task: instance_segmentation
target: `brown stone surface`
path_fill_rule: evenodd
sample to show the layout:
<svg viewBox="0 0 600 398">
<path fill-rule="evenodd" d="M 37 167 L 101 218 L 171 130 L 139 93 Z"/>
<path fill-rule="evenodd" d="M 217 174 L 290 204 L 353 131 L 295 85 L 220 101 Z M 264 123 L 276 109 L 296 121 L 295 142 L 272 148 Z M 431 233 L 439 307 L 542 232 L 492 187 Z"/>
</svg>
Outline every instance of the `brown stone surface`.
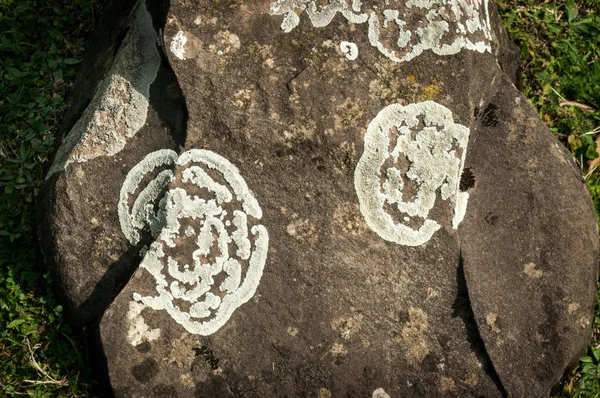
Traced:
<svg viewBox="0 0 600 398">
<path fill-rule="evenodd" d="M 487 103 L 475 125 L 475 132 L 465 165 L 473 174 L 475 182 L 470 194 L 469 210 L 459 229 L 466 278 L 472 307 L 487 350 L 506 391 L 512 396 L 542 396 L 548 392 L 548 382 L 560 378 L 564 369 L 580 355 L 588 337 L 595 294 L 598 244 L 596 216 L 580 173 L 570 153 L 549 134 L 533 107 L 510 85 L 506 79 L 500 79 L 488 98 Z"/>
<path fill-rule="evenodd" d="M 89 115 L 107 109 L 123 110 L 99 121 L 116 124 L 116 138 L 126 137 L 124 146 L 114 154 L 94 123 L 86 139 L 76 140 L 75 154 L 94 154 L 91 159 L 75 159 L 49 176 L 40 200 L 40 240 L 47 263 L 56 274 L 59 289 L 75 319 L 84 326 L 99 320 L 99 335 L 115 397 L 290 397 L 545 396 L 590 338 L 598 251 L 595 212 L 574 163 L 513 85 L 517 62 L 492 3 L 490 52 L 465 49 L 445 56 L 429 49 L 401 63 L 384 56 L 399 41 L 392 28 L 381 32 L 382 49 L 372 46 L 368 36 L 373 22 L 350 23 L 364 12 L 383 23 L 385 6 L 396 10 L 414 33 L 426 20 L 424 9 L 406 5 L 411 2 L 332 1 L 322 3 L 347 7 L 345 16 L 338 12 L 327 26 L 315 27 L 301 6 L 310 0 L 295 1 L 300 21 L 286 34 L 280 25 L 294 15 L 269 15 L 272 0 L 222 2 L 171 0 L 168 12 L 158 0 L 141 4 L 153 19 L 149 30 L 143 11 L 130 13 L 130 37 L 157 35 L 138 45 L 158 51 L 161 60 L 145 96 L 120 96 L 117 105 L 91 100 Z M 458 164 L 466 148 L 457 137 L 437 156 L 437 145 L 449 136 L 471 131 L 460 188 L 469 194 L 465 217 L 455 229 L 457 188 L 448 199 L 437 184 L 428 217 L 439 226 L 423 244 L 407 245 L 392 241 L 364 214 L 368 201 L 357 192 L 370 138 L 380 130 L 389 135 L 390 153 L 402 129 L 378 130 L 373 121 L 384 121 L 383 109 L 396 109 L 394 115 L 419 111 L 415 130 L 443 132 L 426 149 L 424 168 L 417 178 L 403 176 L 405 200 L 413 200 L 439 171 L 426 164 Z M 182 312 L 222 323 L 208 331 L 155 298 L 163 291 L 190 293 L 203 284 L 161 279 L 166 273 L 186 275 L 188 268 L 169 266 L 168 257 L 194 270 L 215 262 L 225 252 L 241 266 L 241 281 L 227 282 L 236 267 L 214 274 L 214 283 L 200 304 L 173 300 Z M 221 303 L 250 285 L 249 291 L 224 318 L 219 305 L 209 307 L 207 296 Z M 424 220 L 391 209 L 388 202 L 383 209 L 396 221 L 417 229 Z M 145 76 L 138 76 L 135 62 L 129 62 L 127 80 L 143 95 Z M 237 232 L 240 211 L 247 215 L 248 258 Z M 462 36 L 456 32 L 455 15 L 444 16 L 451 29 L 441 42 L 448 45 Z M 251 256 L 262 253 L 261 226 L 268 232 L 268 248 L 260 277 L 261 260 Z M 402 157 L 385 165 L 406 171 L 418 162 Z M 343 41 L 357 44 L 358 58 L 344 52 Z M 202 242 L 228 235 L 231 239 L 221 246 Z M 199 200 L 220 202 L 221 209 L 203 208 Z M 148 113 L 141 125 L 137 118 L 146 98 Z M 158 152 L 161 165 L 143 169 Z M 217 182 L 199 187 L 190 176 Z M 143 224 L 136 224 L 136 200 L 146 206 L 137 208 Z M 210 218 L 214 224 L 204 236 L 200 231 Z M 133 111 L 120 131 L 116 122 Z M 481 31 L 466 35 L 473 40 L 483 40 Z M 117 61 L 107 76 L 118 75 L 120 65 Z M 250 210 L 255 199 L 262 211 Z"/>
</svg>

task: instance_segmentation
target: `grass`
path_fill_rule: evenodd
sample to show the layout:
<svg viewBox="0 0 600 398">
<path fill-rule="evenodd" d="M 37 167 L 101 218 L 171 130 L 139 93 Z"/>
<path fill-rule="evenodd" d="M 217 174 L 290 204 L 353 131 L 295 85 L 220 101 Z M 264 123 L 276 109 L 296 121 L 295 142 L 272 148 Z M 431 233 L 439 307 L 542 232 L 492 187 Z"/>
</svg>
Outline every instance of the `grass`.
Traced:
<svg viewBox="0 0 600 398">
<path fill-rule="evenodd" d="M 95 0 L 65 0 L 45 1 L 23 0 L 0 0 L 0 193 L 0 318 L 0 396 L 63 397 L 82 397 L 89 388 L 86 363 L 78 339 L 63 320 L 60 307 L 51 290 L 51 276 L 37 263 L 32 223 L 35 198 L 42 181 L 42 169 L 52 143 L 52 138 L 65 107 L 64 97 L 70 88 L 94 19 Z"/>
<path fill-rule="evenodd" d="M 62 310 L 51 290 L 51 276 L 38 265 L 32 228 L 33 204 L 42 180 L 42 170 L 52 143 L 52 138 L 65 107 L 64 98 L 70 88 L 98 9 L 96 0 L 0 0 L 0 193 L 0 346 L 0 396 L 63 397 L 83 397 L 92 395 L 93 382 L 83 340 L 63 321 Z M 512 0 L 504 3 L 500 0 L 501 12 L 510 35 L 518 44 L 521 56 L 523 90 L 550 128 L 571 151 L 579 162 L 598 211 L 600 212 L 600 38 L 600 0 Z M 597 304 L 594 326 L 594 341 L 588 351 L 557 392 L 559 397 L 600 397 L 600 310 Z"/>
</svg>

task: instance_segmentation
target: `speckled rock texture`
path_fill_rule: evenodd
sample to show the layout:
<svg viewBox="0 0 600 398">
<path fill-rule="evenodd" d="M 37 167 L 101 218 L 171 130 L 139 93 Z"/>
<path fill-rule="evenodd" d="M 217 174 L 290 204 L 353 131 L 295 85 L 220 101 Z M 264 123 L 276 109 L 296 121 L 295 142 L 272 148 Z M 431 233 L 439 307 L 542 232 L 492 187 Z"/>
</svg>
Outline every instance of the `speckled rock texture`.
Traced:
<svg viewBox="0 0 600 398">
<path fill-rule="evenodd" d="M 515 86 L 519 57 L 502 26 L 494 4 L 485 0 L 429 1 L 291 0 L 169 1 L 111 2 L 84 67 L 39 202 L 38 226 L 41 249 L 73 322 L 97 332 L 112 392 L 117 397 L 545 397 L 585 349 L 590 339 L 598 261 L 597 219 L 578 168 Z"/>
</svg>

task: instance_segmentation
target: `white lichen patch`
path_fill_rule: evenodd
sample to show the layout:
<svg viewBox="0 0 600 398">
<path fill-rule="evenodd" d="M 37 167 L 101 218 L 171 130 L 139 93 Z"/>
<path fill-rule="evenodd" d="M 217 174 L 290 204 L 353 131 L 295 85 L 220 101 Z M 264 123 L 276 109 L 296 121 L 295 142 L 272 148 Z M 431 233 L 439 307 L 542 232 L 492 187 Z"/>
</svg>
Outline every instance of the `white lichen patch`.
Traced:
<svg viewBox="0 0 600 398">
<path fill-rule="evenodd" d="M 156 296 L 143 296 L 134 292 L 133 300 L 155 310 L 164 310 L 191 334 L 210 335 L 224 325 L 236 309 L 253 297 L 262 276 L 268 249 L 268 236 L 265 226 L 258 224 L 263 212 L 236 167 L 220 155 L 204 149 L 192 149 L 179 156 L 172 150 L 161 150 L 148 155 L 130 171 L 121 190 L 119 205 L 119 218 L 123 233 L 132 244 L 137 244 L 144 230 L 156 239 L 145 254 L 140 266 L 153 276 L 156 282 Z M 181 170 L 181 177 L 177 178 L 169 166 Z M 182 253 L 181 244 L 189 251 Z M 147 182 L 144 187 L 139 186 L 142 181 Z"/>
<path fill-rule="evenodd" d="M 161 332 L 159 328 L 152 329 L 146 324 L 144 319 L 141 314 L 145 307 L 143 304 L 133 301 L 129 302 L 129 309 L 127 315 L 128 328 L 127 337 L 128 342 L 132 345 L 135 346 L 139 345 L 145 342 L 149 342 L 159 339 Z"/>
<path fill-rule="evenodd" d="M 452 220 L 452 228 L 457 229 L 459 225 L 463 220 L 466 213 L 469 195 L 468 192 L 457 191 L 456 196 L 456 203 L 454 211 L 454 216 Z"/>
<path fill-rule="evenodd" d="M 343 41 L 340 44 L 340 49 L 347 59 L 352 61 L 357 59 L 358 55 L 358 48 L 356 44 L 351 42 Z"/>
<path fill-rule="evenodd" d="M 140 2 L 135 12 L 132 24 L 105 79 L 100 83 L 97 91 L 80 118 L 63 139 L 46 178 L 64 169 L 72 162 L 82 163 L 101 156 L 113 156 L 122 150 L 129 139 L 133 137 L 145 124 L 149 102 L 149 87 L 156 77 L 160 64 L 160 55 L 157 48 L 158 34 L 153 28 L 151 16 L 145 6 L 145 2 Z"/>
<path fill-rule="evenodd" d="M 382 110 L 369 125 L 364 140 L 364 152 L 356 167 L 354 181 L 361 212 L 368 226 L 385 240 L 403 245 L 418 246 L 426 243 L 441 226 L 437 221 L 428 217 L 438 198 L 451 204 L 454 208 L 453 227 L 457 227 L 466 211 L 468 197 L 458 190 L 469 137 L 469 128 L 454 123 L 451 111 L 433 100 L 404 106 L 393 103 Z M 413 192 L 404 192 L 407 185 Z"/>
<path fill-rule="evenodd" d="M 186 59 L 185 54 L 185 46 L 187 42 L 187 38 L 184 32 L 180 30 L 172 39 L 170 46 L 170 49 L 177 59 L 184 60 Z"/>
<path fill-rule="evenodd" d="M 334 356 L 346 356 L 348 353 L 348 351 L 344 345 L 340 343 L 334 343 L 331 348 L 329 352 Z"/>
<path fill-rule="evenodd" d="M 379 388 L 375 390 L 374 390 L 372 394 L 372 398 L 390 398 L 390 395 L 386 393 L 386 392 L 383 388 Z"/>
<path fill-rule="evenodd" d="M 305 13 L 314 27 L 319 28 L 329 25 L 338 13 L 352 24 L 368 23 L 368 37 L 370 44 L 393 62 L 404 62 L 412 59 L 428 49 L 439 55 L 449 55 L 457 53 L 464 49 L 480 52 L 491 52 L 490 42 L 492 38 L 488 6 L 488 0 L 379 0 L 367 5 L 358 0 L 351 2 L 347 0 L 277 0 L 271 4 L 269 14 L 285 16 L 280 28 L 288 34 L 299 25 L 301 13 Z M 425 14 L 416 24 L 412 14 Z"/>
</svg>

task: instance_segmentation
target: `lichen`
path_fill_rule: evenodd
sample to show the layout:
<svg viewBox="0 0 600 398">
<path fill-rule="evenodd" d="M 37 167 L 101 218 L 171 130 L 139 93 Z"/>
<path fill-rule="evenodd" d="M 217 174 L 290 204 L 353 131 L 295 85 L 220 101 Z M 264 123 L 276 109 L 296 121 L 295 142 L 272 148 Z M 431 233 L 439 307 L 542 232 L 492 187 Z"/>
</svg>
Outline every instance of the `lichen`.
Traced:
<svg viewBox="0 0 600 398">
<path fill-rule="evenodd" d="M 368 38 L 371 45 L 376 48 L 386 57 L 395 62 L 404 62 L 412 60 L 424 51 L 429 50 L 439 55 L 449 55 L 458 53 L 463 48 L 479 52 L 491 52 L 490 42 L 492 38 L 487 0 L 445 0 L 441 1 L 411 0 L 404 2 L 404 8 L 399 0 L 386 0 L 368 7 L 363 5 L 361 1 L 353 1 L 350 5 L 347 0 L 329 0 L 325 3 L 315 0 L 277 0 L 271 4 L 269 14 L 274 15 L 285 15 L 281 27 L 284 32 L 288 33 L 295 29 L 300 22 L 300 14 L 305 12 L 314 27 L 318 28 L 328 26 L 338 13 L 352 24 L 368 23 Z M 425 12 L 425 18 L 420 20 L 421 24 L 414 27 L 405 14 L 400 15 L 400 10 L 405 8 L 419 12 Z"/>
<path fill-rule="evenodd" d="M 543 276 L 543 271 L 537 268 L 535 263 L 529 263 L 524 266 L 524 268 L 523 272 L 530 277 L 537 279 L 538 279 Z"/>
<path fill-rule="evenodd" d="M 390 395 L 386 393 L 384 389 L 383 388 L 379 388 L 372 392 L 372 398 L 390 398 Z"/>
<path fill-rule="evenodd" d="M 132 301 L 129 304 L 129 309 L 127 315 L 128 328 L 127 339 L 131 345 L 136 346 L 146 342 L 150 342 L 156 340 L 160 337 L 161 333 L 160 329 L 152 329 L 146 324 L 144 319 L 141 314 L 144 308 L 145 308 L 143 304 Z"/>
<path fill-rule="evenodd" d="M 241 41 L 237 35 L 227 30 L 223 30 L 215 34 L 213 38 L 216 44 L 211 44 L 208 48 L 219 55 L 226 55 L 234 53 L 241 48 Z"/>
<path fill-rule="evenodd" d="M 141 231 L 147 228 L 156 239 L 145 254 L 140 266 L 155 278 L 157 296 L 143 296 L 135 292 L 132 299 L 154 310 L 164 310 L 191 334 L 210 335 L 223 326 L 238 307 L 252 298 L 262 276 L 268 250 L 268 235 L 265 227 L 257 223 L 262 217 L 262 211 L 236 167 L 220 155 L 204 149 L 192 149 L 178 157 L 174 151 L 162 150 L 149 154 L 130 171 L 121 190 L 119 205 L 119 218 L 124 234 L 133 245 L 139 241 Z M 182 168 L 180 180 L 168 169 L 156 174 L 157 170 L 167 166 Z M 193 253 L 181 253 L 180 243 L 192 240 Z M 190 265 L 180 260 L 189 254 L 194 262 Z M 188 190 L 203 192 L 202 197 L 188 194 Z M 138 186 L 150 178 L 144 189 Z M 131 206 L 131 199 L 139 191 Z M 232 253 L 230 246 L 236 247 Z"/>
<path fill-rule="evenodd" d="M 351 42 L 343 41 L 340 44 L 340 49 L 347 59 L 352 61 L 357 59 L 358 57 L 358 48 L 356 44 Z"/>
<path fill-rule="evenodd" d="M 186 59 L 185 54 L 185 45 L 187 42 L 187 38 L 184 32 L 180 30 L 172 39 L 170 46 L 170 49 L 177 59 L 184 60 Z"/>
<path fill-rule="evenodd" d="M 333 344 L 329 352 L 335 357 L 339 357 L 348 355 L 348 351 L 344 345 L 340 343 L 333 343 Z"/>
<path fill-rule="evenodd" d="M 497 323 L 498 319 L 498 314 L 489 312 L 491 313 L 486 313 L 486 323 L 492 332 L 497 333 L 497 334 L 501 332 L 500 328 L 499 328 Z"/>
<path fill-rule="evenodd" d="M 315 244 L 318 240 L 318 231 L 315 225 L 308 219 L 296 219 L 286 226 L 286 232 L 292 237 L 299 241 L 304 243 Z"/>
<path fill-rule="evenodd" d="M 152 25 L 152 18 L 145 6 L 145 2 L 139 2 L 130 28 L 116 56 L 113 64 L 106 78 L 100 83 L 99 88 L 81 117 L 64 138 L 58 150 L 54 161 L 46 177 L 47 178 L 64 169 L 71 163 L 76 162 L 82 163 L 101 156 L 113 156 L 122 150 L 129 139 L 133 137 L 145 124 L 149 102 L 149 90 L 151 83 L 155 80 L 160 64 L 160 55 L 157 48 L 158 36 Z"/>
<path fill-rule="evenodd" d="M 335 208 L 333 216 L 333 222 L 335 229 L 349 235 L 358 235 L 368 230 L 368 228 L 361 215 L 359 206 L 354 203 L 342 203 Z"/>
<path fill-rule="evenodd" d="M 437 201 L 438 193 L 443 201 L 448 201 L 454 204 L 453 228 L 457 227 L 466 211 L 467 196 L 459 192 L 459 182 L 466 154 L 469 132 L 467 127 L 454 123 L 450 110 L 432 101 L 427 101 L 406 106 L 395 104 L 385 107 L 370 123 L 365 136 L 364 152 L 355 169 L 355 187 L 363 216 L 370 228 L 386 240 L 404 245 L 417 246 L 424 244 L 441 226 L 437 221 L 429 218 L 429 213 Z M 410 201 L 403 191 L 408 183 L 417 189 Z M 402 216 L 402 220 L 395 220 L 389 209 Z"/>
<path fill-rule="evenodd" d="M 353 314 L 349 316 L 344 316 L 336 318 L 331 322 L 331 327 L 334 331 L 338 332 L 340 337 L 345 340 L 350 340 L 354 336 L 360 331 L 363 318 L 362 314 Z"/>
<path fill-rule="evenodd" d="M 455 391 L 456 387 L 455 382 L 452 378 L 441 376 L 438 382 L 438 392 L 443 393 L 447 393 Z"/>
<path fill-rule="evenodd" d="M 427 355 L 430 352 L 429 345 L 426 338 L 429 326 L 427 314 L 420 308 L 410 307 L 408 312 L 409 314 L 409 320 L 403 327 L 401 333 L 406 349 L 405 357 L 409 363 L 415 365 L 421 362 Z"/>
</svg>

